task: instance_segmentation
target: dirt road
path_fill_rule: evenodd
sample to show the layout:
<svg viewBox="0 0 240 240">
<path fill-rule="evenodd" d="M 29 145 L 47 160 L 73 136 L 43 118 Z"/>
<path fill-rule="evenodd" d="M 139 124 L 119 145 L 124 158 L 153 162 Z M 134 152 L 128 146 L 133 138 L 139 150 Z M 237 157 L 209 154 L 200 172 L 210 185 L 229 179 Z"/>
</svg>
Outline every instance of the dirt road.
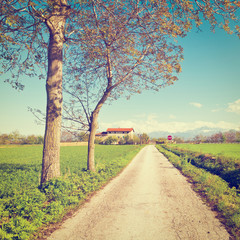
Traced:
<svg viewBox="0 0 240 240">
<path fill-rule="evenodd" d="M 193 191 L 190 185 L 182 175 L 168 161 L 154 146 L 147 146 L 139 153 L 125 170 L 116 178 L 109 183 L 106 187 L 91 198 L 72 218 L 67 220 L 62 226 L 62 228 L 54 232 L 48 239 L 53 240 L 146 240 L 175 240 L 179 239 L 188 240 L 229 240 L 230 236 L 209 208 L 203 204 L 199 197 Z"/>
</svg>

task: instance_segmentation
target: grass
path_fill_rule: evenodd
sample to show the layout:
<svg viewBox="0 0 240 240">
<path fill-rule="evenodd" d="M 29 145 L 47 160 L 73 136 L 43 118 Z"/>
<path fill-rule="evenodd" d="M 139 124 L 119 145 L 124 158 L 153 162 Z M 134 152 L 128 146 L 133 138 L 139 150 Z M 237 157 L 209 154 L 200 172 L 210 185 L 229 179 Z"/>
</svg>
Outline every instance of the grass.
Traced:
<svg viewBox="0 0 240 240">
<path fill-rule="evenodd" d="M 21 146 L 21 145 L 18 146 L 6 145 L 6 147 L 4 147 L 0 148 L 0 164 L 6 163 L 7 164 L 24 164 L 33 165 L 31 164 L 37 165 L 41 165 L 42 147 L 43 146 L 37 145 L 29 146 L 25 145 Z"/>
<path fill-rule="evenodd" d="M 215 155 L 220 155 L 232 158 L 240 159 L 240 144 L 176 144 L 175 146 L 182 149 L 198 152 L 203 153 L 207 153 Z"/>
<path fill-rule="evenodd" d="M 206 201 L 211 207 L 219 212 L 219 215 L 227 227 L 229 231 L 235 239 L 240 239 L 240 196 L 237 191 L 235 187 L 231 188 L 227 182 L 219 176 L 212 173 L 196 166 L 192 164 L 188 157 L 185 156 L 177 151 L 176 154 L 170 149 L 158 145 L 157 147 L 169 160 L 176 167 L 192 182 L 194 190 L 200 194 L 204 201 Z"/>
<path fill-rule="evenodd" d="M 139 146 L 96 146 L 96 173 L 86 171 L 87 161 L 87 146 L 77 146 L 61 147 L 61 167 L 62 177 L 58 179 L 54 179 L 48 182 L 39 188 L 41 168 L 42 146 L 20 146 L 9 148 L 0 148 L 0 239 L 6 240 L 9 239 L 33 239 L 40 234 L 39 229 L 48 224 L 58 221 L 70 210 L 76 207 L 92 192 L 97 190 L 122 170 L 137 153 L 142 148 Z"/>
<path fill-rule="evenodd" d="M 177 145 L 169 145 L 164 147 L 170 150 L 176 154 L 189 159 L 187 160 L 197 167 L 202 168 L 210 172 L 219 176 L 229 183 L 230 186 L 240 189 L 240 156 L 238 155 L 240 144 L 199 144 L 195 145 L 189 144 L 181 144 Z M 223 155 L 222 151 L 223 148 L 225 150 Z"/>
</svg>

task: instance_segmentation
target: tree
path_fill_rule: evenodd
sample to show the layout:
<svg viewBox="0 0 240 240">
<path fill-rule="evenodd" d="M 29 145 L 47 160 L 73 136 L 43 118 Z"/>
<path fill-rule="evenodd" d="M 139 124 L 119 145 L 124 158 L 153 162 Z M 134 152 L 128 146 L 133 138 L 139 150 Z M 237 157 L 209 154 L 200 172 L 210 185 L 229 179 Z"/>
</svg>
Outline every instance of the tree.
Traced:
<svg viewBox="0 0 240 240">
<path fill-rule="evenodd" d="M 89 134 L 85 132 L 81 132 L 76 136 L 78 137 L 78 141 L 83 142 L 87 142 L 89 137 Z"/>
<path fill-rule="evenodd" d="M 53 178 L 60 176 L 60 136 L 62 109 L 62 79 L 63 57 L 63 48 L 70 35 L 77 37 L 73 29 L 74 28 L 78 34 L 77 26 L 74 22 L 74 16 L 77 17 L 83 5 L 78 1 L 69 1 L 71 5 L 68 5 L 68 0 L 31 0 L 27 1 L 21 0 L 1 0 L 0 24 L 1 36 L 0 34 L 1 57 L 1 67 L 2 73 L 11 73 L 11 80 L 6 77 L 5 81 L 10 83 L 14 88 L 22 90 L 24 86 L 20 81 L 20 76 L 25 75 L 32 77 L 37 76 L 44 79 L 44 74 L 47 67 L 47 78 L 46 82 L 47 100 L 45 131 L 43 151 L 41 184 Z M 38 71 L 36 66 L 39 67 Z"/>
<path fill-rule="evenodd" d="M 204 137 L 201 133 L 200 135 L 195 136 L 193 140 L 194 142 L 199 144 L 204 142 L 205 140 L 205 135 Z"/>
<path fill-rule="evenodd" d="M 20 135 L 19 131 L 16 130 L 14 131 L 13 132 L 9 134 L 8 138 L 12 145 L 13 144 L 21 144 L 22 142 L 23 136 Z"/>
<path fill-rule="evenodd" d="M 36 136 L 32 135 L 30 135 L 25 139 L 25 143 L 28 144 L 36 144 L 37 143 L 37 139 Z"/>
<path fill-rule="evenodd" d="M 159 138 L 158 138 L 156 142 L 158 144 L 166 144 L 168 142 L 167 138 L 161 138 L 163 137 Z"/>
<path fill-rule="evenodd" d="M 117 143 L 118 139 L 116 136 L 111 136 L 107 138 L 104 142 L 104 144 L 109 145 L 116 143 Z"/>
<path fill-rule="evenodd" d="M 127 135 L 123 137 L 125 143 L 127 144 L 127 143 L 130 139 L 129 135 Z"/>
<path fill-rule="evenodd" d="M 47 101 L 46 120 L 44 142 L 42 167 L 41 184 L 55 177 L 60 176 L 60 136 L 61 126 L 62 104 L 62 75 L 63 53 L 63 45 L 65 41 L 64 33 L 66 20 L 69 13 L 67 4 L 67 0 L 56 0 L 48 16 L 43 18 L 46 24 L 50 34 L 49 38 L 48 55 L 48 70 L 46 87 L 47 93 Z"/>
<path fill-rule="evenodd" d="M 148 144 L 150 139 L 148 135 L 146 134 L 148 133 L 144 133 L 140 135 L 140 138 L 141 144 Z"/>
<path fill-rule="evenodd" d="M 43 144 L 44 142 L 44 138 L 41 136 L 37 136 L 37 140 L 36 143 L 39 144 Z"/>
<path fill-rule="evenodd" d="M 229 131 L 224 134 L 225 136 L 225 140 L 229 143 L 237 142 L 236 141 L 237 138 L 236 137 L 237 132 L 233 130 L 231 130 Z"/>
<path fill-rule="evenodd" d="M 214 143 L 223 143 L 225 141 L 225 137 L 223 133 L 221 132 L 217 132 L 219 133 L 216 133 L 210 136 L 210 141 Z"/>
<path fill-rule="evenodd" d="M 180 137 L 174 137 L 174 142 L 179 143 L 184 143 L 184 139 Z"/>
<path fill-rule="evenodd" d="M 139 144 L 140 142 L 140 140 L 138 136 L 136 135 L 134 135 L 133 138 L 133 143 L 135 144 Z"/>
<path fill-rule="evenodd" d="M 237 131 L 236 134 L 236 142 L 240 143 L 240 131 Z"/>
<path fill-rule="evenodd" d="M 74 139 L 74 135 L 68 131 L 63 131 L 65 130 L 61 131 L 61 142 L 73 142 Z"/>
<path fill-rule="evenodd" d="M 30 135 L 28 136 L 24 136 L 19 133 L 20 132 L 16 130 L 8 134 L 4 134 L 0 135 L 0 144 L 42 144 L 43 142 L 43 137 L 41 136 Z"/>
<path fill-rule="evenodd" d="M 6 145 L 4 144 L 10 144 L 10 142 L 8 134 L 1 134 L 0 137 L 0 144 Z"/>
<path fill-rule="evenodd" d="M 225 143 L 226 141 L 226 137 L 224 133 L 223 132 L 220 140 L 221 143 Z"/>
<path fill-rule="evenodd" d="M 41 183 L 56 177 L 60 176 L 60 165 L 59 161 L 60 145 L 61 112 L 62 104 L 62 69 L 63 47 L 65 40 L 64 32 L 66 20 L 69 15 L 69 7 L 66 0 L 37 1 L 7 0 L 1 6 L 1 23 L 0 27 L 2 31 L 1 38 L 1 44 L 3 52 L 2 68 L 7 72 L 11 71 L 13 80 L 10 83 L 14 86 L 24 88 L 19 82 L 19 77 L 23 74 L 30 76 L 34 76 L 35 69 L 34 65 L 46 64 L 48 68 L 47 73 L 46 87 L 47 95 L 47 104 L 45 132 L 43 152 L 42 169 Z M 47 46 L 47 38 L 49 41 Z M 46 33 L 49 33 L 48 38 Z"/>
<path fill-rule="evenodd" d="M 174 83 L 177 79 L 176 73 L 181 71 L 180 63 L 183 58 L 182 53 L 182 48 L 175 43 L 178 37 L 184 37 L 187 33 L 194 25 L 199 29 L 203 19 L 207 20 L 211 25 L 213 31 L 216 26 L 222 27 L 229 33 L 234 33 L 230 28 L 230 24 L 237 20 L 237 11 L 240 6 L 239 1 L 168 1 L 164 0 L 146 1 L 112 1 L 92 0 L 88 7 L 87 15 L 83 16 L 79 24 L 85 33 L 80 41 L 76 41 L 76 46 L 71 48 L 71 60 L 68 64 L 69 71 L 65 74 L 72 77 L 64 87 L 70 96 L 71 101 L 71 105 L 66 106 L 67 119 L 80 123 L 84 128 L 90 132 L 88 144 L 88 169 L 93 171 L 95 170 L 94 159 L 94 142 L 96 131 L 98 127 L 97 119 L 100 111 L 103 105 L 107 101 L 111 101 L 118 98 L 123 95 L 128 97 L 132 94 L 139 93 L 144 89 L 156 90 Z M 236 25 L 234 32 L 240 36 L 240 28 Z M 82 109 L 82 113 L 78 108 L 73 107 L 78 105 Z M 77 117 L 75 112 L 79 112 Z"/>
<path fill-rule="evenodd" d="M 127 97 L 133 93 L 141 93 L 142 89 L 152 89 L 157 90 L 161 87 L 172 84 L 178 78 L 173 74 L 181 70 L 179 63 L 182 58 L 182 48 L 173 44 L 168 38 L 170 33 L 167 27 L 165 19 L 153 19 L 147 6 L 142 6 L 138 9 L 139 2 L 135 3 L 128 1 L 112 2 L 108 4 L 93 1 L 89 9 L 89 16 L 82 26 L 86 33 L 79 43 L 81 51 L 76 47 L 72 47 L 72 58 L 68 68 L 69 70 L 67 75 L 76 78 L 75 82 L 70 80 L 64 87 L 66 93 L 70 94 L 70 101 L 69 108 L 65 107 L 65 112 L 69 117 L 64 118 L 73 120 L 89 130 L 90 134 L 88 144 L 88 169 L 94 171 L 94 142 L 96 131 L 98 127 L 97 119 L 100 111 L 104 103 L 108 100 L 116 99 L 127 92 Z M 182 31 L 178 31 L 170 31 L 177 35 L 181 35 Z M 74 108 L 74 106 L 82 107 L 82 113 Z M 76 117 L 76 111 L 81 113 Z M 160 31 L 158 26 L 162 26 Z M 167 33 L 162 32 L 166 29 Z"/>
</svg>

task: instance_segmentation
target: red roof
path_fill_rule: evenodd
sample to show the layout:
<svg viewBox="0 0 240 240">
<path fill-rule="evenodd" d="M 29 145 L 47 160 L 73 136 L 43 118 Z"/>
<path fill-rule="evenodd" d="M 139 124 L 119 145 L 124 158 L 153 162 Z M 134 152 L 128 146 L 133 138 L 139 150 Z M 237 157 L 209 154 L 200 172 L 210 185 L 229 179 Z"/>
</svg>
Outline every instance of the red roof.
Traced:
<svg viewBox="0 0 240 240">
<path fill-rule="evenodd" d="M 98 133 L 94 136 L 102 136 L 107 135 L 107 132 L 101 132 L 99 133 Z"/>
<path fill-rule="evenodd" d="M 132 128 L 109 128 L 108 127 L 107 132 L 130 132 L 135 130 Z"/>
</svg>

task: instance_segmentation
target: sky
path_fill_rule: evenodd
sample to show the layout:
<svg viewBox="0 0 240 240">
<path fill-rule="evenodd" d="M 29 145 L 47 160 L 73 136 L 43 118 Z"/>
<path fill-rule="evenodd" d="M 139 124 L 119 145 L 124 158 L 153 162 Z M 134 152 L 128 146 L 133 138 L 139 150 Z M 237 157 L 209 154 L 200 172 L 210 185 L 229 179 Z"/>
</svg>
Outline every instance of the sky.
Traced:
<svg viewBox="0 0 240 240">
<path fill-rule="evenodd" d="M 135 132 L 140 133 L 144 132 L 148 133 L 160 131 L 167 131 L 173 134 L 177 132 L 182 132 L 204 127 L 211 128 L 217 128 L 225 130 L 235 129 L 240 131 L 240 41 L 237 36 L 229 35 L 222 30 L 217 30 L 213 34 L 208 28 L 204 26 L 203 31 L 198 33 L 195 31 L 190 32 L 187 37 L 179 40 L 179 44 L 184 48 L 184 60 L 182 63 L 182 72 L 178 75 L 179 79 L 175 84 L 159 90 L 158 92 L 150 91 L 146 91 L 141 94 L 133 95 L 129 100 L 122 98 L 112 102 L 111 105 L 104 105 L 99 116 L 99 132 L 111 127 L 115 127 L 134 128 Z M 24 91 L 17 91 L 12 88 L 0 78 L 0 134 L 7 133 L 17 130 L 23 135 L 28 135 L 33 134 L 40 135 L 44 134 L 44 125 L 38 125 L 34 116 L 28 111 L 28 107 L 37 108 L 45 112 L 46 106 L 46 97 L 45 84 L 44 80 L 32 79 L 21 76 L 25 86 Z"/>
</svg>

